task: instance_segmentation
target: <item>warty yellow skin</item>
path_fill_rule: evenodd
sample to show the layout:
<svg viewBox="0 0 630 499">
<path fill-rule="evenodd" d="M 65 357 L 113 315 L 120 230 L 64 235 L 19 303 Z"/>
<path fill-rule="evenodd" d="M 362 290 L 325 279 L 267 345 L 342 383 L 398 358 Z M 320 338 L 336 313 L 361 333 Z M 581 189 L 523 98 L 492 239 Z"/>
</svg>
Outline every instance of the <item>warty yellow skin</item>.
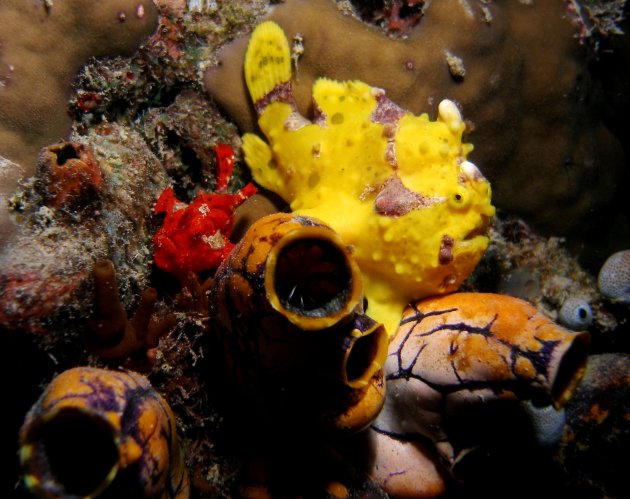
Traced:
<svg viewBox="0 0 630 499">
<path fill-rule="evenodd" d="M 461 142 L 465 125 L 455 104 L 447 99 L 439 104 L 437 121 L 431 121 L 427 114 L 416 116 L 403 110 L 387 99 L 383 91 L 360 81 L 339 82 L 321 78 L 314 83 L 313 92 L 315 118 L 311 122 L 297 112 L 291 93 L 291 52 L 283 30 L 270 20 L 258 26 L 252 36 L 245 59 L 245 74 L 247 85 L 259 115 L 259 125 L 268 142 L 253 134 L 243 136 L 245 158 L 257 183 L 283 197 L 294 212 L 319 218 L 331 226 L 353 250 L 362 274 L 369 315 L 385 326 L 390 335 L 395 331 L 405 306 L 413 299 L 455 291 L 477 264 L 488 244 L 485 229 L 494 212 L 489 184 L 476 167 L 465 159 L 473 146 Z"/>
</svg>

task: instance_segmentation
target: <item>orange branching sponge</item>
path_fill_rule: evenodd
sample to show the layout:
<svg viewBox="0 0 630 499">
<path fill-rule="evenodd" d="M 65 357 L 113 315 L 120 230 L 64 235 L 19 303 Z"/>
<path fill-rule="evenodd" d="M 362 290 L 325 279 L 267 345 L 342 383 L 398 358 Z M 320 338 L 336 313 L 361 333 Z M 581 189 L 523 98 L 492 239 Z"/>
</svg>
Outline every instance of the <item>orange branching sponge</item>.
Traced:
<svg viewBox="0 0 630 499">
<path fill-rule="evenodd" d="M 233 152 L 230 146 L 220 143 L 214 149 L 217 160 L 217 178 L 216 193 L 200 193 L 189 206 L 177 200 L 172 188 L 166 189 L 157 201 L 153 210 L 157 213 L 167 213 L 163 224 L 154 237 L 154 256 L 156 265 L 161 269 L 178 276 L 184 282 L 190 273 L 216 269 L 230 252 L 233 246 L 229 239 L 234 222 L 233 211 L 245 200 L 256 192 L 256 187 L 250 183 L 234 194 L 227 193 L 227 184 L 232 172 L 233 164 Z"/>
</svg>

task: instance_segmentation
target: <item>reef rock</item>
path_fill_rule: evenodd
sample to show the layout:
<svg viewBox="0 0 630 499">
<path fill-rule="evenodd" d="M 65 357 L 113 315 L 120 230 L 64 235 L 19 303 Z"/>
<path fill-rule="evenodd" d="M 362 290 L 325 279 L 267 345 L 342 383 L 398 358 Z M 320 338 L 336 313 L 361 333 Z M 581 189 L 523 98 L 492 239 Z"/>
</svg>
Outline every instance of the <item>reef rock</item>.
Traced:
<svg viewBox="0 0 630 499">
<path fill-rule="evenodd" d="M 151 0 L 109 0 L 96 2 L 81 0 L 42 1 L 3 0 L 0 6 L 0 161 L 4 158 L 21 166 L 20 174 L 4 175 L 0 167 L 0 192 L 14 191 L 18 177 L 33 175 L 38 152 L 41 148 L 68 136 L 71 130 L 71 120 L 67 110 L 72 81 L 80 67 L 91 56 L 111 56 L 133 53 L 141 42 L 156 28 L 157 12 Z M 15 229 L 10 223 L 5 202 L 0 208 L 0 243 L 5 242 Z"/>
<path fill-rule="evenodd" d="M 139 133 L 119 125 L 110 124 L 94 129 L 85 136 L 73 134 L 70 141 L 42 149 L 36 174 L 12 199 L 14 210 L 22 220 L 18 232 L 0 253 L 0 326 L 8 329 L 44 333 L 51 330 L 51 326 L 69 318 L 71 327 L 77 327 L 76 317 L 86 317 L 85 286 L 90 282 L 94 261 L 101 258 L 110 258 L 117 268 L 124 305 L 129 306 L 136 300 L 138 292 L 146 287 L 152 253 L 149 221 L 150 207 L 167 184 L 165 172 Z"/>
<path fill-rule="evenodd" d="M 611 353 L 590 356 L 585 375 L 574 396 L 566 406 L 567 416 L 567 425 L 555 459 L 566 473 L 565 478 L 568 489 L 564 492 L 567 496 L 582 497 L 622 497 L 627 494 L 627 479 L 625 475 L 630 466 L 628 451 L 630 442 L 630 359 L 629 354 Z"/>
</svg>

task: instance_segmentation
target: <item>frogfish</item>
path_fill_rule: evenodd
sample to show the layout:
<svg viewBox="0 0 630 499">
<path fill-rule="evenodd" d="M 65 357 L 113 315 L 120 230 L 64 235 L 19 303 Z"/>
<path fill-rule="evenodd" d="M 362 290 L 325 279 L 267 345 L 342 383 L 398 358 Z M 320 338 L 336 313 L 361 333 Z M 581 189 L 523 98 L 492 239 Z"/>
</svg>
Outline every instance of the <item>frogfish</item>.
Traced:
<svg viewBox="0 0 630 499">
<path fill-rule="evenodd" d="M 395 332 L 405 306 L 412 300 L 455 291 L 476 266 L 488 244 L 486 229 L 493 213 L 490 184 L 475 165 L 466 159 L 473 145 L 461 142 L 466 126 L 456 103 L 443 99 L 438 106 L 437 120 L 432 121 L 426 113 L 417 116 L 403 109 L 387 98 L 384 91 L 358 80 L 339 82 L 323 77 L 313 84 L 313 117 L 309 120 L 298 112 L 292 93 L 293 64 L 297 60 L 281 27 L 270 20 L 257 26 L 251 37 L 244 61 L 245 81 L 258 116 L 258 124 L 267 141 L 249 132 L 243 136 L 244 157 L 257 184 L 281 196 L 295 213 L 321 219 L 332 227 L 350 247 L 361 270 L 368 315 L 384 325 L 390 335 Z"/>
</svg>

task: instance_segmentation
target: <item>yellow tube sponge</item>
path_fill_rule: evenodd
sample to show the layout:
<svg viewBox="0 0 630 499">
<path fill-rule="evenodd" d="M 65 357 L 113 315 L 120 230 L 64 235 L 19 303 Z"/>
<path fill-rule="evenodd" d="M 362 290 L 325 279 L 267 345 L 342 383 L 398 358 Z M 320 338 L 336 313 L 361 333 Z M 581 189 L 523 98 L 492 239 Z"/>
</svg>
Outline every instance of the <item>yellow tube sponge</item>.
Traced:
<svg viewBox="0 0 630 499">
<path fill-rule="evenodd" d="M 439 104 L 437 121 L 431 121 L 426 113 L 416 117 L 386 98 L 384 91 L 359 81 L 338 82 L 320 77 L 313 85 L 313 121 L 308 120 L 297 111 L 291 91 L 291 52 L 283 30 L 270 20 L 258 26 L 251 38 L 245 59 L 245 79 L 259 117 L 259 125 L 268 142 L 253 134 L 246 134 L 243 139 L 245 158 L 256 181 L 284 198 L 296 213 L 320 218 L 333 227 L 352 248 L 362 273 L 369 315 L 385 325 L 390 335 L 396 329 L 403 309 L 410 300 L 454 291 L 474 268 L 488 244 L 485 229 L 494 209 L 490 201 L 490 185 L 476 167 L 465 159 L 473 146 L 460 142 L 465 126 L 457 106 L 447 99 Z"/>
</svg>

